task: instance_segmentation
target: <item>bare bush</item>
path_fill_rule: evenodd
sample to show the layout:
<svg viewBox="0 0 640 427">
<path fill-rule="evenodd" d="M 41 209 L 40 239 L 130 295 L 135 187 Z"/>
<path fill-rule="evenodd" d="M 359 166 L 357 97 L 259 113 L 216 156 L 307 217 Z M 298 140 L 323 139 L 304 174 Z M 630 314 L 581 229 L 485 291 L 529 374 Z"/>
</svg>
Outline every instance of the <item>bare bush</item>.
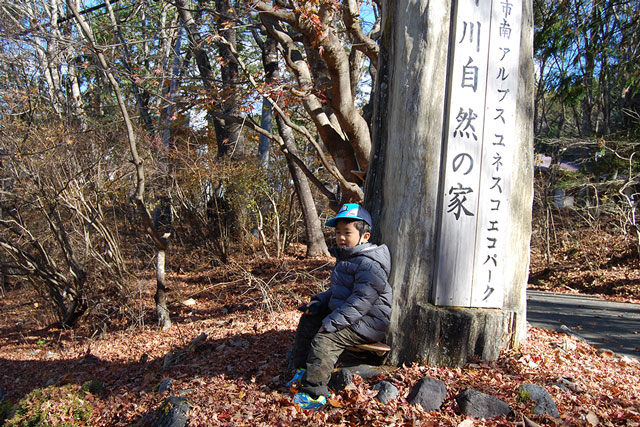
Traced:
<svg viewBox="0 0 640 427">
<path fill-rule="evenodd" d="M 53 126 L 34 129 L 21 122 L 5 123 L 6 134 L 2 170 L 2 187 L 0 195 L 1 216 L 0 245 L 4 254 L 0 262 L 2 270 L 7 274 L 24 278 L 34 286 L 47 304 L 53 307 L 60 322 L 71 327 L 100 296 L 116 293 L 121 302 L 126 301 L 126 284 L 128 276 L 118 237 L 107 222 L 103 211 L 107 203 L 111 202 L 109 186 L 118 176 L 119 172 L 110 166 L 96 142 L 76 137 L 68 131 Z"/>
<path fill-rule="evenodd" d="M 543 236 L 546 256 L 548 261 L 551 246 L 563 243 L 557 238 L 557 230 L 562 227 L 566 216 L 557 215 L 559 210 L 567 210 L 573 213 L 573 219 L 587 226 L 596 233 L 604 226 L 617 228 L 618 232 L 634 242 L 640 257 L 640 227 L 637 216 L 637 209 L 640 198 L 640 166 L 637 155 L 640 148 L 640 143 L 632 141 L 607 140 L 603 138 L 595 140 L 566 139 L 538 140 L 538 144 L 546 151 L 554 151 L 550 164 L 537 169 L 535 185 L 534 220 L 539 222 L 538 228 Z"/>
</svg>

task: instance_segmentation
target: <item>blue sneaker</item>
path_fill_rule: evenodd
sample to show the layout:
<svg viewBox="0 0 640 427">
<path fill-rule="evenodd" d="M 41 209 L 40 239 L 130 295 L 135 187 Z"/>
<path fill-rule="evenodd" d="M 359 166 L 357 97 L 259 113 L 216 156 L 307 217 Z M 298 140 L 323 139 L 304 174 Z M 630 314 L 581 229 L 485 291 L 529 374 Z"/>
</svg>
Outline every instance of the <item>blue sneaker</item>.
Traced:
<svg viewBox="0 0 640 427">
<path fill-rule="evenodd" d="M 321 395 L 314 399 L 309 394 L 300 392 L 302 393 L 297 393 L 294 397 L 294 402 L 298 404 L 301 409 L 314 410 L 322 408 L 326 404 L 327 400 L 326 396 Z"/>
<path fill-rule="evenodd" d="M 298 368 L 300 369 L 297 369 L 292 379 L 286 383 L 285 382 L 285 386 L 289 388 L 295 384 L 300 385 L 302 378 L 306 371 L 306 370 L 302 368 Z"/>
</svg>

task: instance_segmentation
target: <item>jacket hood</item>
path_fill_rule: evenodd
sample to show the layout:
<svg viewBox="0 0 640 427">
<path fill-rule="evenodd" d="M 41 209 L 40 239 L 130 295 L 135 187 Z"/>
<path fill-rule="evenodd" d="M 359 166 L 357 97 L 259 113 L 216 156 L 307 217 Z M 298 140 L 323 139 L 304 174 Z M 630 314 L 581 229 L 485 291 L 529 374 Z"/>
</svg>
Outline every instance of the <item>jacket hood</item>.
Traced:
<svg viewBox="0 0 640 427">
<path fill-rule="evenodd" d="M 347 259 L 354 256 L 365 256 L 377 262 L 383 269 L 388 276 L 391 271 L 391 257 L 388 248 L 385 244 L 379 245 L 380 246 L 370 243 L 366 243 L 352 248 L 344 248 L 336 247 L 331 249 L 330 253 L 339 260 Z"/>
</svg>

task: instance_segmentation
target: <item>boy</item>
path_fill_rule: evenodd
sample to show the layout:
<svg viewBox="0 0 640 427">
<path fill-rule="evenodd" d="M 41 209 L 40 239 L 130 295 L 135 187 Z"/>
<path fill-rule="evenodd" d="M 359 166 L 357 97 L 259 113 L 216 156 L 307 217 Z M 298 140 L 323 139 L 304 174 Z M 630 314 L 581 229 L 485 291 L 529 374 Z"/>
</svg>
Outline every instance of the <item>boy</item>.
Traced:
<svg viewBox="0 0 640 427">
<path fill-rule="evenodd" d="M 336 361 L 345 348 L 353 345 L 376 342 L 383 339 L 390 324 L 392 292 L 388 279 L 391 267 L 390 255 L 386 245 L 378 246 L 368 242 L 372 222 L 370 214 L 357 204 L 344 204 L 335 218 L 327 221 L 326 226 L 335 227 L 337 248 L 331 250 L 337 261 L 331 275 L 330 288 L 326 291 L 313 296 L 308 304 L 298 307 L 303 312 L 297 329 L 291 356 L 291 362 L 297 370 L 292 380 L 286 386 L 296 383 L 300 386 L 300 392 L 295 395 L 294 400 L 302 409 L 314 409 L 323 406 L 329 393 L 327 386 Z"/>
</svg>

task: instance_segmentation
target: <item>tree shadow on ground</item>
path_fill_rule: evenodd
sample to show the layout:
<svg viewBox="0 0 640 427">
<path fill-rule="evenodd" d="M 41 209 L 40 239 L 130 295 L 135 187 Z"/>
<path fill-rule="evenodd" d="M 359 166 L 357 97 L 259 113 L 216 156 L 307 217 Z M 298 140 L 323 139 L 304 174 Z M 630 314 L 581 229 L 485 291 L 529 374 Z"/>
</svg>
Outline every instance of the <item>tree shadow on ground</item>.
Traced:
<svg viewBox="0 0 640 427">
<path fill-rule="evenodd" d="M 189 343 L 172 349 L 161 356 L 147 359 L 144 355 L 140 360 L 115 361 L 102 359 L 88 352 L 85 356 L 71 359 L 59 359 L 55 353 L 59 345 L 30 346 L 30 350 L 20 357 L 31 360 L 13 360 L 0 357 L 0 385 L 6 392 L 6 399 L 14 403 L 19 401 L 36 388 L 74 384 L 81 386 L 89 381 L 97 381 L 104 385 L 95 397 L 109 406 L 116 405 L 125 396 L 127 401 L 140 403 L 140 399 L 153 402 L 145 416 L 141 415 L 138 422 L 144 425 L 152 419 L 159 404 L 166 396 L 157 393 L 160 382 L 168 378 L 175 380 L 170 393 L 177 393 L 183 390 L 215 387 L 215 384 L 243 384 L 254 389 L 287 391 L 283 384 L 289 375 L 286 365 L 286 355 L 293 341 L 294 332 L 290 330 L 270 330 L 233 334 L 234 317 L 251 309 L 243 305 L 212 311 L 216 316 L 210 318 L 216 326 L 205 329 L 211 337 L 217 327 L 224 329 L 231 335 L 214 339 L 209 337 L 193 345 Z M 42 336 L 47 337 L 47 331 L 43 330 Z M 176 328 L 180 328 L 180 323 L 176 322 Z M 53 333 L 49 331 L 49 339 Z"/>
<path fill-rule="evenodd" d="M 273 378 L 286 372 L 286 354 L 293 340 L 293 331 L 272 330 L 263 333 L 234 335 L 226 338 L 216 339 L 206 339 L 193 346 L 187 345 L 173 349 L 167 355 L 153 359 L 119 363 L 101 359 L 89 353 L 81 358 L 60 360 L 48 359 L 51 352 L 45 348 L 33 350 L 30 354 L 34 359 L 30 360 L 11 360 L 0 357 L 0 370 L 3 374 L 0 385 L 6 390 L 7 396 L 13 400 L 30 392 L 20 383 L 36 384 L 36 387 L 45 387 L 49 385 L 80 384 L 90 380 L 102 381 L 111 393 L 119 393 L 133 389 L 150 391 L 161 378 L 187 378 L 191 376 L 203 377 L 221 375 L 230 378 L 240 378 L 246 381 L 256 382 L 269 386 L 273 385 Z"/>
</svg>

